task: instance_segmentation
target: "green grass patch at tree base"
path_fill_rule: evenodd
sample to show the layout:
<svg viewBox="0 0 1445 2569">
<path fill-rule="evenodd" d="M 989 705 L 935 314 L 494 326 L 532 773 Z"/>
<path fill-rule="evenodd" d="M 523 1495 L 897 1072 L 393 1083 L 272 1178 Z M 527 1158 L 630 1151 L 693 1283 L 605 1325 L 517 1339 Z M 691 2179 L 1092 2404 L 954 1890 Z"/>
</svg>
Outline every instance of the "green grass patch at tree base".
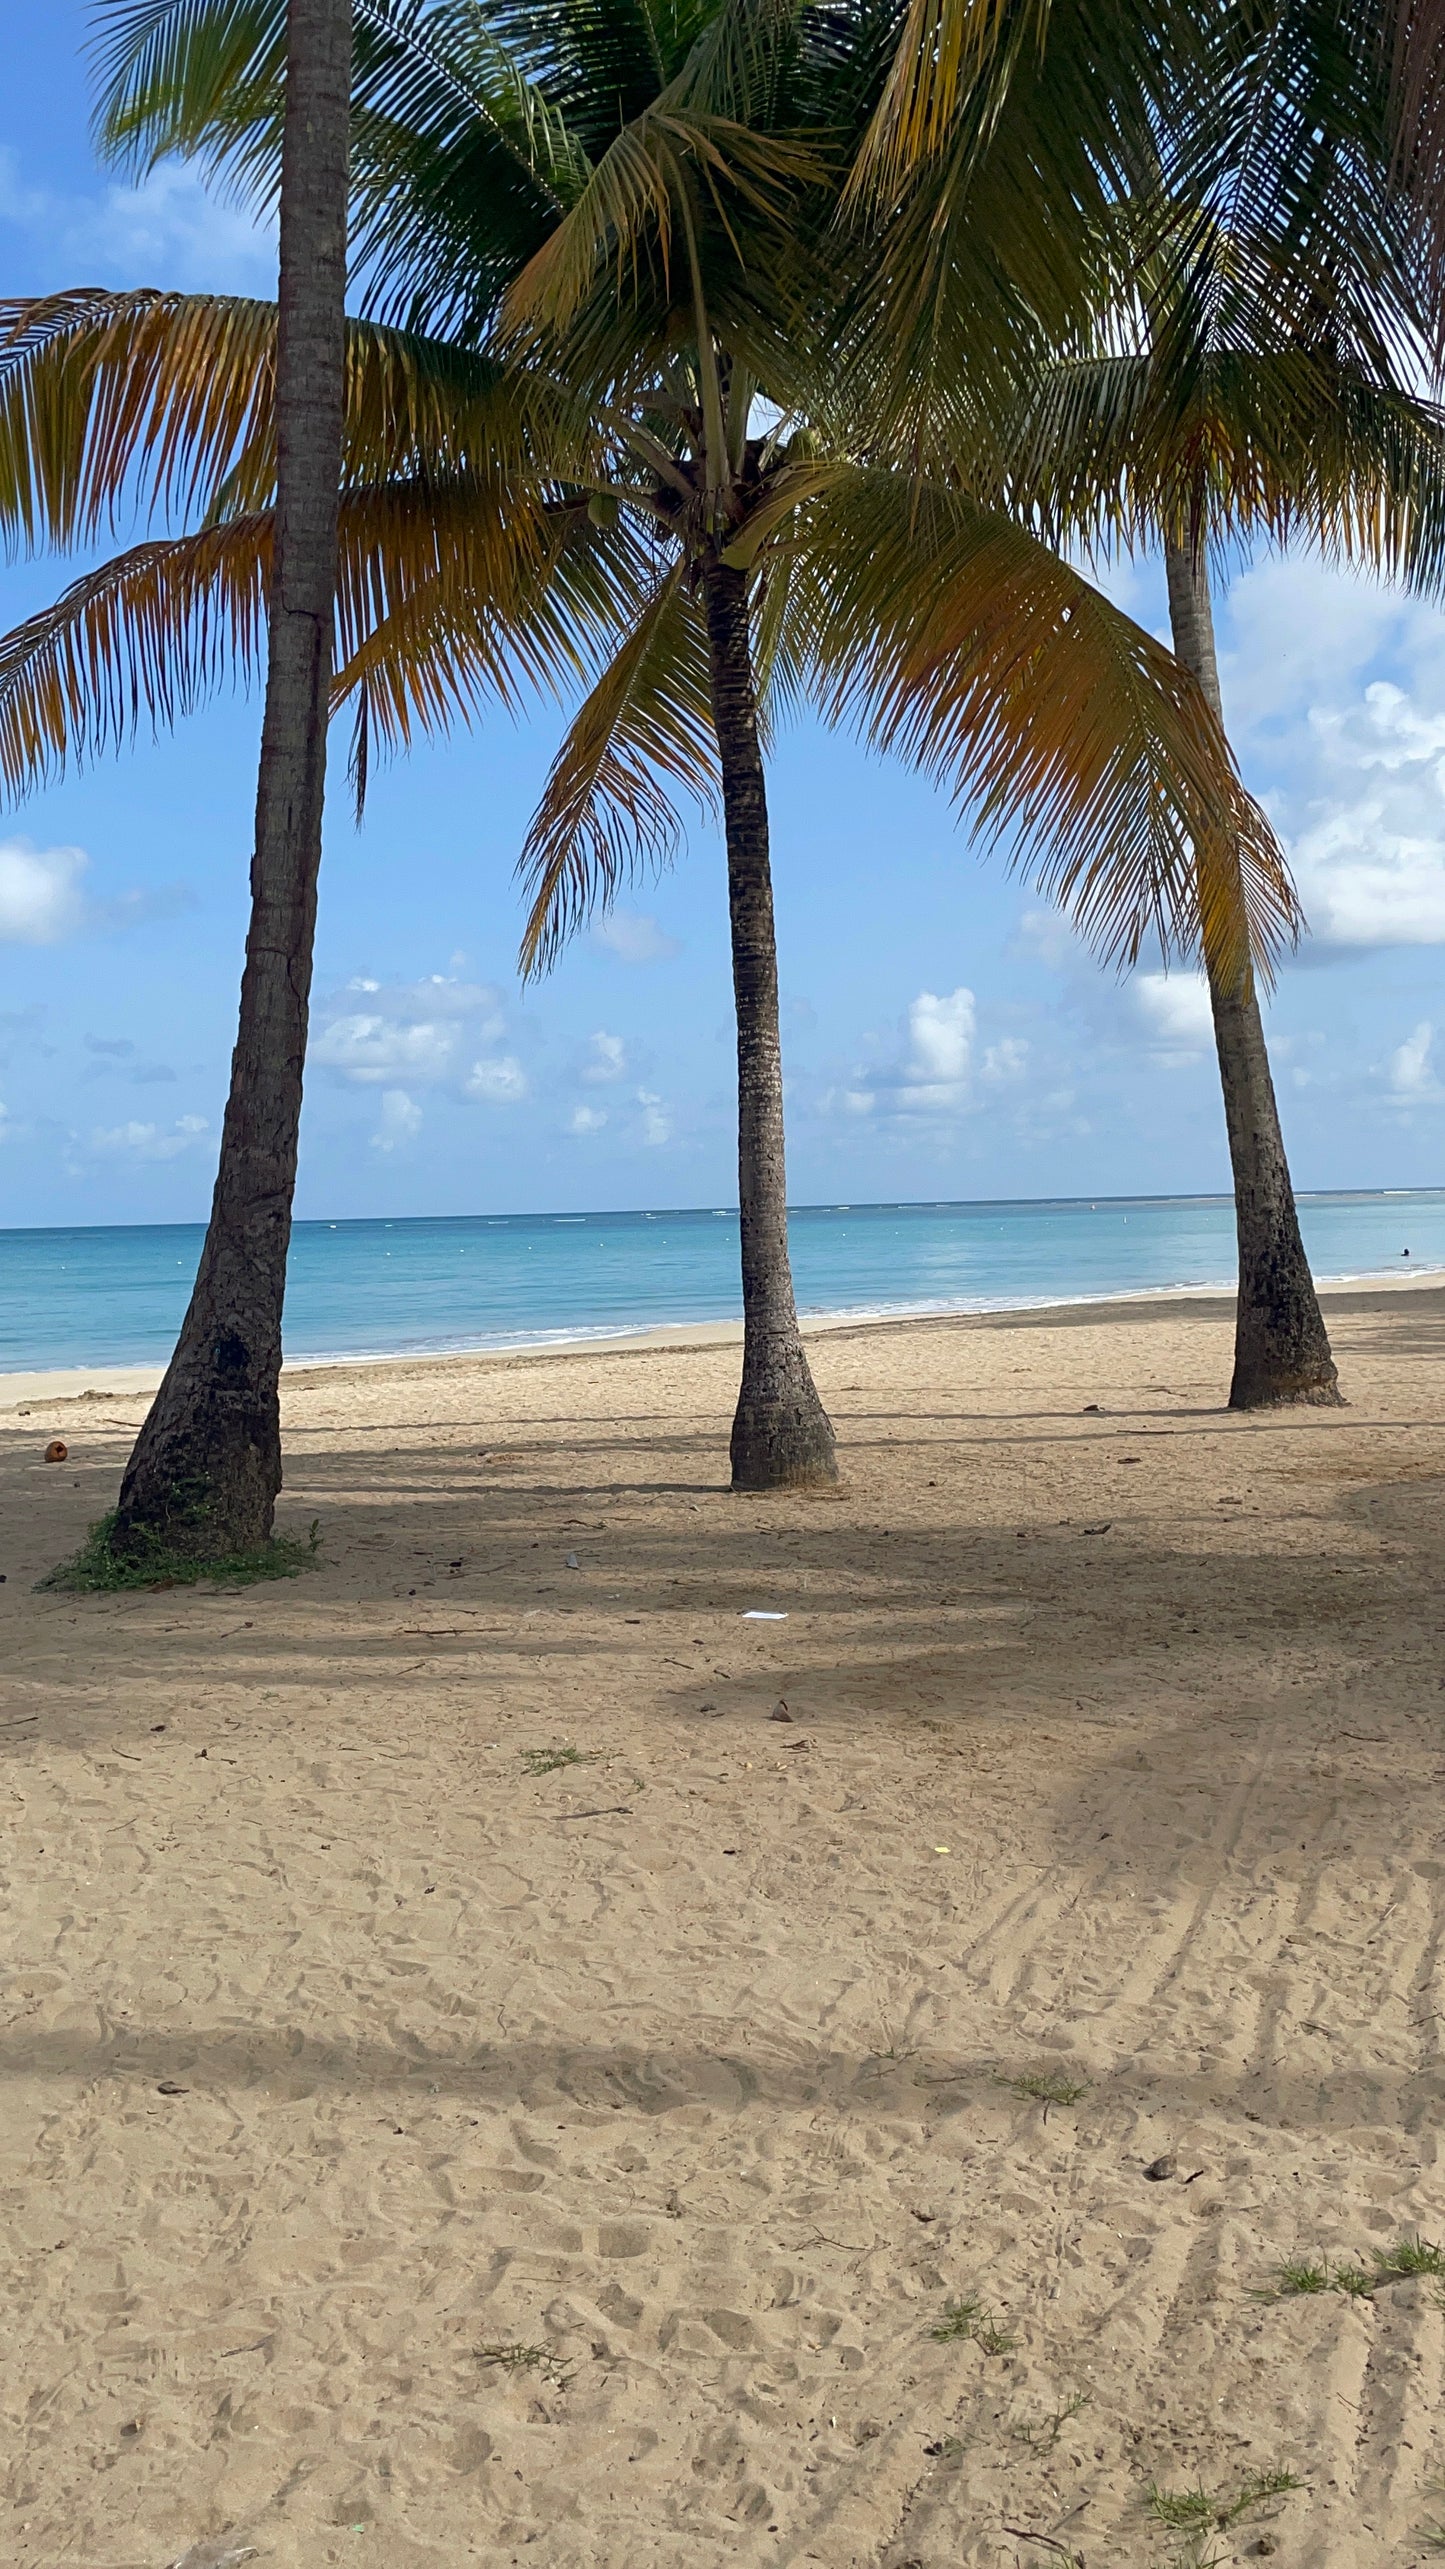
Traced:
<svg viewBox="0 0 1445 2569">
<path fill-rule="evenodd" d="M 123 1551 L 113 1544 L 118 1512 L 112 1511 L 92 1524 L 80 1549 L 36 1582 L 37 1591 L 87 1594 L 149 1589 L 212 1582 L 239 1585 L 292 1577 L 319 1564 L 319 1520 L 313 1521 L 306 1540 L 287 1535 L 274 1536 L 259 1546 L 207 1555 L 201 1550 L 179 1550 L 157 1536 L 131 1535 Z"/>
</svg>

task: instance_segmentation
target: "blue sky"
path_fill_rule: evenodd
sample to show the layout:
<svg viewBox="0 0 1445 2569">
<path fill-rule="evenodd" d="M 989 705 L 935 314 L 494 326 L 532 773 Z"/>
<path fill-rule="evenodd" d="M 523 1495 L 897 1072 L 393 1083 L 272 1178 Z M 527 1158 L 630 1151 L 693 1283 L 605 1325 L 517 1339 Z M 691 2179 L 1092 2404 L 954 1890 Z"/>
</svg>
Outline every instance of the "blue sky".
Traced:
<svg viewBox="0 0 1445 2569">
<path fill-rule="evenodd" d="M 298 1211 L 316 1217 L 714 1203 L 735 1194 L 730 1006 L 721 848 L 699 825 L 676 872 L 640 887 L 535 990 L 517 988 L 515 855 L 560 728 L 551 710 L 520 728 L 502 720 L 379 777 L 360 833 L 337 790 L 328 825 Z M 908 773 L 810 727 L 783 737 L 772 770 L 772 801 L 794 1200 L 1012 1196 L 1224 1188 L 1228 1171 L 1204 994 L 1189 976 L 1100 974 L 1059 921 L 994 861 L 981 864 L 947 804 Z M 257 701 L 227 696 L 167 735 L 0 814 L 0 1224 L 148 1222 L 204 1216 L 232 1038 L 259 722 Z M 1269 1023 L 1293 1165 L 1301 1187 L 1445 1183 L 1445 615 L 1298 559 L 1247 566 L 1219 613 L 1228 714 L 1242 762 L 1290 845 L 1314 934 L 1282 975 Z M 97 167 L 89 146 L 79 0 L 58 0 L 11 30 L 0 116 L 0 293 L 96 282 L 273 291 L 270 245 L 178 167 L 137 185 Z M 41 560 L 0 567 L 0 615 L 6 628 L 53 594 L 74 567 Z M 1148 565 L 1115 581 L 1115 593 L 1157 629 L 1163 588 Z"/>
</svg>

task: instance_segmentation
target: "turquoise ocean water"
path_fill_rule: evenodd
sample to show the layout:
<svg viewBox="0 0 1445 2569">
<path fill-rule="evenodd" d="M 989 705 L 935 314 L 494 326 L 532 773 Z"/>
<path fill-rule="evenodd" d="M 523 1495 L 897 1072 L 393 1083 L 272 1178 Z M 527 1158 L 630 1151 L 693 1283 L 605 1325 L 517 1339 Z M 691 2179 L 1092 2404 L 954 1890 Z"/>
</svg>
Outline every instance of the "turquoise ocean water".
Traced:
<svg viewBox="0 0 1445 2569">
<path fill-rule="evenodd" d="M 523 1346 L 736 1316 L 740 1310 L 736 1213 L 705 1208 L 693 1211 L 301 1223 L 295 1229 L 284 1335 L 291 1359 Z M 1199 1197 L 800 1207 L 789 1218 L 798 1301 L 805 1314 L 897 1314 L 1023 1307 L 1234 1281 L 1233 1215 L 1228 1199 Z M 198 1225 L 0 1231 L 0 1372 L 164 1362 L 181 1319 L 203 1236 Z M 1314 1272 L 1323 1279 L 1445 1269 L 1445 1189 L 1309 1196 L 1300 1206 Z"/>
</svg>

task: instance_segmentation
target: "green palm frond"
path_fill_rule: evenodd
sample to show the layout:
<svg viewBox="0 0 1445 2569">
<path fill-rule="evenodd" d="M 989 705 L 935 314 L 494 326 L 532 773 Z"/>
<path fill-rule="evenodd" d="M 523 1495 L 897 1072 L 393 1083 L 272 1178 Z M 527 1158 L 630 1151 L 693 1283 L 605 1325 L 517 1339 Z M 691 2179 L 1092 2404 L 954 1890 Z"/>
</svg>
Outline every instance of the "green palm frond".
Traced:
<svg viewBox="0 0 1445 2569">
<path fill-rule="evenodd" d="M 669 294 L 676 233 L 695 231 L 699 215 L 711 215 L 736 260 L 742 260 L 737 224 L 762 215 L 781 236 L 796 190 L 819 181 L 822 165 L 816 148 L 760 133 L 731 120 L 660 103 L 621 132 L 600 160 L 578 200 L 524 269 L 506 299 L 512 324 L 566 332 L 602 279 L 624 298 L 635 297 L 642 274 L 651 273 Z M 681 292 L 690 295 L 692 278 L 684 267 Z"/>
<path fill-rule="evenodd" d="M 648 866 L 662 866 L 675 854 L 681 825 L 669 786 L 678 787 L 705 809 L 717 801 L 717 750 L 712 723 L 707 638 L 701 615 L 680 563 L 663 577 L 621 647 L 580 708 L 554 763 L 526 841 L 518 870 L 532 898 L 520 952 L 524 976 L 533 976 L 551 966 L 565 941 L 594 908 L 609 903 L 621 881 Z"/>
<path fill-rule="evenodd" d="M 470 0 L 356 0 L 352 137 L 352 268 L 363 280 L 368 308 L 408 326 L 446 330 L 475 344 L 508 278 L 546 235 L 585 176 L 588 161 L 557 111 L 510 56 L 487 11 Z M 112 157 L 147 168 L 171 153 L 193 158 L 241 201 L 261 208 L 274 202 L 279 184 L 285 0 L 109 0 L 100 13 L 93 48 L 99 87 L 98 135 Z"/>
<path fill-rule="evenodd" d="M 600 159 L 619 129 L 643 114 L 683 69 L 716 17 L 715 0 L 494 0 L 488 14 L 509 51 L 538 89 L 556 104 L 570 131 L 580 137 L 592 162 Z"/>
<path fill-rule="evenodd" d="M 1204 698 L 1169 653 L 1025 531 L 964 495 L 861 470 L 817 501 L 798 577 L 809 586 L 812 656 L 829 718 L 853 720 L 878 746 L 900 752 L 970 808 L 987 838 L 1011 837 L 1015 857 L 1106 958 L 1131 965 L 1152 939 L 1168 954 L 1208 952 L 1222 969 L 1263 968 L 1298 927 L 1298 912 L 1282 854 L 1266 819 L 1244 789 Z M 1236 854 L 1244 906 L 1231 888 Z"/>
<path fill-rule="evenodd" d="M 1006 476 L 1010 501 L 1053 545 L 1144 547 L 1164 537 L 1191 544 L 1204 528 L 1217 547 L 1261 537 L 1282 544 L 1303 538 L 1333 557 L 1435 591 L 1445 575 L 1445 411 L 1411 394 L 1363 379 L 1318 353 L 1288 349 L 1260 355 L 1227 351 L 1202 359 L 1187 372 L 1161 357 L 1103 354 L 1055 367 L 1024 410 Z"/>
</svg>

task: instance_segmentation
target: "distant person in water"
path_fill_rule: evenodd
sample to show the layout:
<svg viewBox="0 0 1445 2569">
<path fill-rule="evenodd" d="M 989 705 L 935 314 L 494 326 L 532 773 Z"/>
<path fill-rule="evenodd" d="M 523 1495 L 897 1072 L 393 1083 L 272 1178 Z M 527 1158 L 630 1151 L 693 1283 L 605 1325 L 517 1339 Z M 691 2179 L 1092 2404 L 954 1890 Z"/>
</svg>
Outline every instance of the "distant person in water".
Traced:
<svg viewBox="0 0 1445 2569">
<path fill-rule="evenodd" d="M 1401 1250 L 1401 1257 L 1408 1259 L 1411 1253 L 1407 1247 Z"/>
</svg>

